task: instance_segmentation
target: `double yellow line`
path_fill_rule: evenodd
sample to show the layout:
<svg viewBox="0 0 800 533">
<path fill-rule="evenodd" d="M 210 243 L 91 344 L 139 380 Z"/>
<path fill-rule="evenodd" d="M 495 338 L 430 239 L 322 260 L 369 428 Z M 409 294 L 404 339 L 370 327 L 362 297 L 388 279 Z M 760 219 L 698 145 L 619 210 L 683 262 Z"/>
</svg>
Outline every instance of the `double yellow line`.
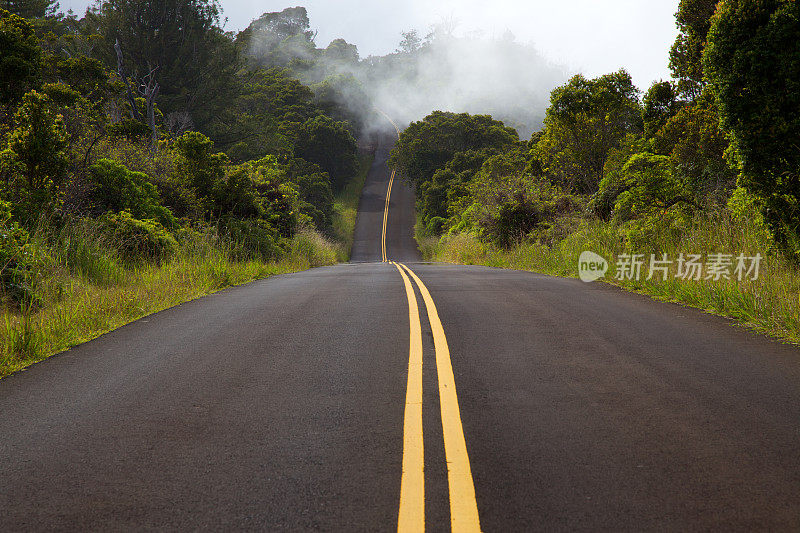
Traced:
<svg viewBox="0 0 800 533">
<path fill-rule="evenodd" d="M 410 336 L 409 367 L 404 422 L 404 436 L 400 504 L 398 519 L 398 532 L 423 532 L 425 527 L 424 456 L 422 413 L 422 347 L 420 315 L 415 294 L 409 277 L 415 282 L 422 296 L 433 335 L 443 436 L 448 475 L 451 527 L 452 532 L 481 532 L 473 479 L 464 434 L 448 343 L 434 302 L 427 288 L 417 275 L 404 264 L 392 262 L 398 270 L 403 280 L 409 305 Z"/>
<path fill-rule="evenodd" d="M 391 174 L 386 193 L 381 240 L 382 262 L 387 262 L 388 260 L 386 244 L 386 237 L 388 222 L 388 216 L 393 182 L 397 171 L 393 168 Z M 396 131 L 398 139 L 400 135 L 400 130 L 396 123 L 385 113 L 381 109 L 376 110 L 385 117 L 392 125 Z"/>
<path fill-rule="evenodd" d="M 451 522 L 451 531 L 456 532 L 481 532 L 473 479 L 464 434 L 448 343 L 434 302 L 427 288 L 419 277 L 404 264 L 391 261 L 400 274 L 404 284 L 409 306 L 410 342 L 406 400 L 405 407 L 401 490 L 398 520 L 398 532 L 423 532 L 425 528 L 424 452 L 422 407 L 423 397 L 423 354 L 420 311 L 411 280 L 415 282 L 422 296 L 433 335 L 445 455 L 447 464 Z M 389 262 L 386 247 L 386 237 L 391 193 L 396 171 L 393 170 L 387 187 L 381 240 L 382 262 Z M 379 110 L 394 125 L 399 137 L 399 128 L 386 114 Z"/>
<path fill-rule="evenodd" d="M 385 206 L 383 218 L 383 223 L 381 239 L 382 258 L 382 262 L 387 262 L 388 260 L 386 244 L 386 238 L 389 208 L 392 188 L 396 172 L 397 171 L 393 170 L 390 177 L 385 200 Z"/>
</svg>

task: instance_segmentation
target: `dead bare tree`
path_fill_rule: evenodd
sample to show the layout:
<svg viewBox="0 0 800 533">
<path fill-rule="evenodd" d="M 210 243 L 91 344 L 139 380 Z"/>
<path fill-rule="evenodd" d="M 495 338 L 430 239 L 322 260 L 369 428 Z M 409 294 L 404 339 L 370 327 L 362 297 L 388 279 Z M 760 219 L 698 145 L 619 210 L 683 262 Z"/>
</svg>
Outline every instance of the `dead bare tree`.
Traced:
<svg viewBox="0 0 800 533">
<path fill-rule="evenodd" d="M 130 105 L 131 111 L 131 118 L 138 121 L 147 123 L 150 128 L 152 133 L 151 142 L 151 149 L 154 153 L 157 149 L 158 143 L 157 127 L 155 120 L 155 107 L 156 99 L 160 91 L 160 86 L 156 79 L 156 73 L 159 67 L 152 68 L 148 63 L 149 72 L 136 84 L 131 80 L 125 76 L 123 64 L 123 54 L 119 40 L 116 40 L 114 48 L 117 56 L 117 73 L 124 82 L 126 87 L 126 95 Z M 137 95 L 145 100 L 145 115 L 143 117 L 136 100 Z"/>
<path fill-rule="evenodd" d="M 185 111 L 175 111 L 177 112 L 172 112 L 166 115 L 164 122 L 164 124 L 169 134 L 173 139 L 178 137 L 184 133 L 191 130 L 194 126 L 190 113 Z"/>
</svg>

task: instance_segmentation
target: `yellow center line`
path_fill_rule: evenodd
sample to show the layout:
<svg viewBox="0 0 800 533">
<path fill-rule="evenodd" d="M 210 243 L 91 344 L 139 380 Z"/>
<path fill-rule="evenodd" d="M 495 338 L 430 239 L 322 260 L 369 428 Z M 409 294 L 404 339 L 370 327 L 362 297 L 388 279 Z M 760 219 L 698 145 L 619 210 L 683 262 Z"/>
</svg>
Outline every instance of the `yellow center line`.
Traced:
<svg viewBox="0 0 800 533">
<path fill-rule="evenodd" d="M 415 282 L 419 288 L 426 306 L 427 313 L 433 336 L 436 362 L 445 453 L 447 463 L 451 518 L 451 531 L 458 533 L 465 532 L 481 532 L 473 479 L 464 435 L 448 343 L 434 302 L 426 286 L 414 272 L 402 263 L 398 263 Z"/>
<path fill-rule="evenodd" d="M 382 233 L 381 237 L 382 255 L 382 262 L 387 262 L 388 258 L 386 244 L 386 237 L 388 221 L 388 217 L 390 202 L 392 188 L 396 170 L 393 170 L 388 184 L 386 197 L 385 200 L 385 207 L 384 211 Z"/>
<path fill-rule="evenodd" d="M 388 262 L 388 257 L 386 245 L 386 239 L 389 207 L 393 182 L 395 177 L 396 170 L 393 170 L 389 181 L 386 195 L 381 240 L 382 262 Z M 384 112 L 381 110 L 376 108 L 376 110 L 386 118 L 393 125 L 399 140 L 400 134 L 400 130 L 396 123 Z"/>
<path fill-rule="evenodd" d="M 397 264 L 393 263 L 401 274 L 405 288 L 409 306 L 410 340 L 407 392 L 405 407 L 402 471 L 399 515 L 398 516 L 398 532 L 423 532 L 425 527 L 424 458 L 422 408 L 422 343 L 420 315 L 415 294 L 409 278 Z"/>
</svg>

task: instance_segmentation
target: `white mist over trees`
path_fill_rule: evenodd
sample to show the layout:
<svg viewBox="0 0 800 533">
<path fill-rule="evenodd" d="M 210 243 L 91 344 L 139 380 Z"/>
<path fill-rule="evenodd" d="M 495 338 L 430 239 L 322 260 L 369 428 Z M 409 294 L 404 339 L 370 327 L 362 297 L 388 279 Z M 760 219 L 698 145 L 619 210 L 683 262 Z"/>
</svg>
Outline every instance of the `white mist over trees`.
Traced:
<svg viewBox="0 0 800 533">
<path fill-rule="evenodd" d="M 518 129 L 523 139 L 540 129 L 551 90 L 568 79 L 566 71 L 543 57 L 531 46 L 519 43 L 510 32 L 500 38 L 488 38 L 478 35 L 454 36 L 454 23 L 446 21 L 436 26 L 424 37 L 414 30 L 404 33 L 396 51 L 390 55 L 360 58 L 356 46 L 337 38 L 326 48 L 317 48 L 305 8 L 290 8 L 278 13 L 265 13 L 240 34 L 238 41 L 245 51 L 252 66 L 287 68 L 302 81 L 311 85 L 321 104 L 330 101 L 346 107 L 365 128 L 375 120 L 373 105 L 403 124 L 417 120 L 436 110 L 489 114 Z"/>
</svg>

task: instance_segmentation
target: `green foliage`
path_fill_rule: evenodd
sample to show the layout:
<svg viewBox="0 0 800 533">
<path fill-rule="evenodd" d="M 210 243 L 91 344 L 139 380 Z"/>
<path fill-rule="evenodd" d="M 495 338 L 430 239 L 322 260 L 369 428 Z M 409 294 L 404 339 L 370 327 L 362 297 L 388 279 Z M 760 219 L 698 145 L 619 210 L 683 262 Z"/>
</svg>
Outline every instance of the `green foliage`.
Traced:
<svg viewBox="0 0 800 533">
<path fill-rule="evenodd" d="M 221 232 L 231 244 L 231 255 L 238 260 L 247 260 L 255 258 L 272 259 L 280 257 L 286 251 L 280 236 L 273 226 L 264 220 L 246 220 L 230 219 L 220 228 Z"/>
<path fill-rule="evenodd" d="M 118 139 L 124 138 L 130 141 L 139 141 L 148 139 L 152 134 L 150 127 L 143 122 L 126 117 L 117 122 L 108 126 L 107 131 L 110 137 Z"/>
<path fill-rule="evenodd" d="M 20 100 L 25 93 L 39 85 L 41 81 L 41 72 L 42 52 L 35 35 L 34 27 L 28 20 L 0 8 L 0 104 L 14 103 Z"/>
<path fill-rule="evenodd" d="M 324 114 L 338 121 L 352 124 L 357 133 L 363 132 L 366 125 L 365 120 L 368 116 L 364 109 L 370 106 L 369 99 L 360 82 L 351 74 L 340 74 L 330 75 L 320 83 L 312 86 L 315 95 L 314 102 Z"/>
<path fill-rule="evenodd" d="M 294 152 L 297 156 L 310 162 L 318 164 L 331 178 L 333 187 L 338 190 L 344 187 L 348 179 L 354 176 L 358 168 L 357 149 L 356 141 L 344 123 L 336 121 L 326 116 L 318 116 L 308 120 L 297 128 L 293 128 L 294 140 Z"/>
<path fill-rule="evenodd" d="M 669 156 L 677 172 L 683 175 L 697 198 L 710 197 L 725 198 L 735 185 L 737 173 L 726 160 L 725 155 L 729 147 L 729 141 L 720 126 L 717 104 L 707 89 L 702 95 L 689 104 L 682 106 L 679 111 L 666 122 L 653 138 L 653 147 L 656 152 Z"/>
<path fill-rule="evenodd" d="M 621 221 L 648 216 L 655 213 L 664 212 L 677 205 L 688 205 L 694 207 L 700 207 L 692 200 L 687 186 L 677 177 L 669 158 L 665 156 L 645 153 L 637 153 L 630 158 L 623 168 L 625 190 L 620 193 L 615 201 L 614 216 L 616 220 Z"/>
<path fill-rule="evenodd" d="M 14 128 L 9 136 L 7 148 L 0 155 L 0 171 L 5 177 L 13 204 L 14 215 L 16 219 L 32 223 L 45 210 L 52 210 L 59 202 L 58 190 L 67 175 L 68 161 L 67 148 L 68 140 L 61 116 L 53 112 L 49 96 L 35 91 L 31 91 L 23 97 L 22 104 L 14 116 Z"/>
<path fill-rule="evenodd" d="M 212 141 L 203 134 L 195 132 L 188 132 L 175 141 L 174 148 L 177 152 L 174 179 L 183 198 L 173 198 L 174 204 L 182 214 L 191 214 L 192 205 L 198 205 L 201 211 L 198 215 L 208 218 L 221 215 L 217 204 L 219 188 L 225 177 L 225 170 L 228 163 L 228 157 L 223 153 L 214 153 Z"/>
<path fill-rule="evenodd" d="M 567 191 L 589 194 L 595 192 L 599 186 L 606 160 L 611 149 L 618 147 L 629 133 L 641 133 L 643 129 L 641 109 L 638 100 L 638 92 L 627 71 L 622 70 L 590 80 L 576 74 L 567 84 L 553 90 L 551 94 L 551 104 L 546 113 L 544 133 L 533 150 L 549 178 Z"/>
<path fill-rule="evenodd" d="M 705 84 L 703 72 L 702 57 L 706 45 L 707 35 L 711 26 L 711 19 L 720 0 L 681 0 L 676 17 L 679 33 L 670 51 L 670 66 L 673 76 L 678 79 L 677 87 L 680 93 L 690 98 L 694 98 L 700 95 Z"/>
<path fill-rule="evenodd" d="M 765 216 L 777 241 L 796 257 L 800 257 L 800 153 L 797 140 L 800 136 L 800 3 L 792 1 L 772 0 L 726 0 L 719 5 L 709 36 L 703 65 L 718 100 L 720 117 L 724 129 L 730 133 L 741 170 L 741 184 L 763 202 Z"/>
<path fill-rule="evenodd" d="M 421 121 L 412 123 L 401 135 L 392 152 L 389 165 L 397 168 L 403 176 L 418 187 L 432 179 L 437 170 L 444 168 L 457 153 L 472 150 L 494 149 L 501 150 L 515 144 L 519 139 L 516 131 L 485 115 L 456 114 L 447 112 L 436 111 Z"/>
<path fill-rule="evenodd" d="M 731 214 L 734 221 L 742 225 L 752 228 L 753 232 L 758 235 L 761 242 L 769 243 L 773 241 L 773 236 L 768 226 L 763 213 L 764 206 L 761 200 L 750 193 L 743 187 L 737 187 L 732 193 L 727 203 L 727 209 Z"/>
<path fill-rule="evenodd" d="M 117 61 L 114 44 L 119 41 L 123 56 L 125 73 L 133 78 L 137 85 L 142 78 L 153 72 L 160 87 L 159 106 L 167 115 L 174 112 L 188 113 L 197 127 L 204 132 L 234 92 L 236 72 L 240 63 L 234 43 L 221 27 L 219 2 L 212 0 L 168 0 L 157 2 L 145 0 L 106 0 L 101 3 L 97 19 L 98 29 L 105 43 L 100 51 L 107 67 L 116 69 Z"/>
<path fill-rule="evenodd" d="M 127 262 L 134 263 L 145 261 L 160 261 L 169 257 L 177 250 L 178 244 L 174 237 L 158 222 L 154 220 L 141 220 L 134 218 L 129 211 L 122 211 L 118 213 L 107 213 L 100 218 L 101 225 L 110 242 L 115 246 L 121 258 Z"/>
<path fill-rule="evenodd" d="M 9 203 L 0 200 L 0 298 L 5 303 L 17 306 L 33 303 L 35 299 L 32 281 L 34 275 L 29 242 L 29 234 L 15 222 L 11 221 L 11 207 Z"/>
<path fill-rule="evenodd" d="M 242 171 L 247 174 L 254 188 L 254 192 L 258 218 L 268 222 L 282 237 L 289 238 L 294 237 L 298 224 L 298 212 L 296 208 L 298 203 L 297 192 L 291 185 L 281 181 L 283 176 L 274 157 L 269 156 L 260 160 L 247 162 L 237 167 Z"/>
<path fill-rule="evenodd" d="M 115 161 L 106 159 L 99 159 L 89 170 L 93 185 L 92 195 L 95 210 L 99 213 L 129 211 L 135 219 L 154 219 L 167 228 L 173 228 L 177 226 L 176 221 L 170 210 L 161 205 L 157 189 L 145 174 L 138 172 L 132 172 L 123 165 Z"/>
<path fill-rule="evenodd" d="M 477 201 L 479 206 L 475 215 L 478 226 L 489 240 L 500 247 L 507 248 L 524 240 L 541 241 L 549 241 L 551 237 L 550 231 L 556 219 L 576 211 L 580 205 L 580 201 L 575 197 L 566 193 L 543 177 L 520 175 L 506 176 L 499 182 L 483 171 L 473 186 L 473 196 Z"/>
<path fill-rule="evenodd" d="M 651 152 L 651 143 L 637 135 L 629 134 L 618 148 L 611 149 L 604 167 L 603 176 L 597 192 L 591 195 L 588 207 L 591 214 L 603 220 L 610 220 L 614 211 L 614 206 L 618 196 L 629 187 L 625 171 L 625 165 L 634 154 Z"/>
<path fill-rule="evenodd" d="M 252 66 L 271 67 L 275 66 L 286 67 L 295 59 L 308 57 L 313 54 L 315 49 L 313 43 L 315 34 L 310 28 L 310 21 L 305 7 L 285 8 L 282 12 L 273 12 L 265 13 L 249 25 L 247 29 L 240 34 L 237 40 L 240 48 L 247 50 L 248 59 Z"/>
<path fill-rule="evenodd" d="M 298 210 L 300 214 L 309 218 L 317 229 L 323 231 L 327 230 L 331 227 L 334 208 L 334 201 L 330 178 L 318 165 L 299 159 L 293 159 L 284 166 L 285 180 L 294 185 L 298 194 Z"/>
<path fill-rule="evenodd" d="M 35 18 L 39 18 L 47 16 L 53 16 L 59 8 L 59 3 L 55 0 L 4 0 L 2 3 L 3 8 L 15 14 L 28 19 Z"/>
<path fill-rule="evenodd" d="M 296 130 L 296 123 L 302 123 L 320 113 L 313 102 L 314 95 L 311 89 L 290 76 L 287 70 L 280 69 L 260 69 L 248 73 L 240 79 L 240 91 L 223 113 L 217 116 L 212 128 L 214 137 L 219 140 L 219 144 L 230 156 L 232 160 L 239 162 L 260 158 L 268 154 L 276 155 L 291 152 L 292 139 L 287 138 L 287 128 L 283 124 L 292 124 Z"/>
<path fill-rule="evenodd" d="M 681 104 L 678 100 L 677 90 L 674 84 L 668 81 L 661 81 L 659 82 L 654 82 L 643 98 L 643 115 L 644 133 L 647 138 L 652 138 L 667 122 L 671 118 L 680 110 Z"/>
</svg>

